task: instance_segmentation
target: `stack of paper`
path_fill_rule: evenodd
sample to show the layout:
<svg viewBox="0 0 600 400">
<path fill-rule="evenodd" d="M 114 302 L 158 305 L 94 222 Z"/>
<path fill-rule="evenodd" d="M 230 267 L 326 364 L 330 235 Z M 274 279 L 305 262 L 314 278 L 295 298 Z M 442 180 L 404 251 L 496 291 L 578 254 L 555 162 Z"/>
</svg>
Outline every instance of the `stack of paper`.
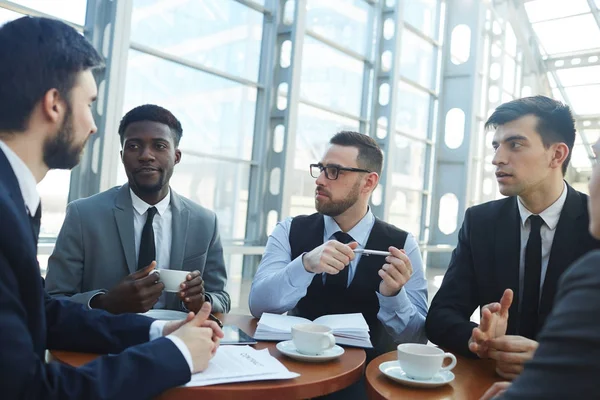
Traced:
<svg viewBox="0 0 600 400">
<path fill-rule="evenodd" d="M 325 325 L 331 328 L 337 344 L 349 345 L 359 347 L 372 348 L 369 333 L 369 328 L 362 314 L 358 313 L 346 314 L 327 315 L 317 318 L 313 322 L 317 324 Z M 281 315 L 277 314 L 263 313 L 258 323 L 254 338 L 258 340 L 276 340 L 278 341 L 291 339 L 291 327 L 298 324 L 312 323 L 311 321 L 302 317 Z"/>
<path fill-rule="evenodd" d="M 191 380 L 184 386 L 203 386 L 226 383 L 264 380 L 285 379 L 291 379 L 301 375 L 290 371 L 280 362 L 269 353 L 268 349 L 256 350 L 249 346 L 231 346 L 220 346 L 215 355 L 211 360 L 208 367 L 205 371 L 192 375 Z"/>
</svg>

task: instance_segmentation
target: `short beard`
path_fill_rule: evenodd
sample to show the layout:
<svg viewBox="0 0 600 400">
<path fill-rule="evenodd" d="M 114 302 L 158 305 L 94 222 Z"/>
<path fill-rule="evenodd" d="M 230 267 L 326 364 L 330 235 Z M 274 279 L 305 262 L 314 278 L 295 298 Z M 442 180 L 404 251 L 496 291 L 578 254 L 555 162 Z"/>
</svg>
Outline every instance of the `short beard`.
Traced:
<svg viewBox="0 0 600 400">
<path fill-rule="evenodd" d="M 317 211 L 322 214 L 332 217 L 336 217 L 342 214 L 355 204 L 358 200 L 359 196 L 360 180 L 357 180 L 350 192 L 343 200 L 336 202 L 331 202 L 324 204 L 320 204 L 315 200 L 315 206 Z"/>
<path fill-rule="evenodd" d="M 164 171 L 159 171 L 160 176 L 157 183 L 150 185 L 146 184 L 142 184 L 136 179 L 135 175 L 132 177 L 135 185 L 139 192 L 145 194 L 154 194 L 159 192 L 164 187 L 165 183 L 164 175 Z"/>
<path fill-rule="evenodd" d="M 67 111 L 63 122 L 56 136 L 45 141 L 43 151 L 43 158 L 44 162 L 49 169 L 72 169 L 79 163 L 86 141 L 79 145 L 73 143 L 74 134 L 72 116 L 72 111 L 71 106 L 67 103 Z"/>
</svg>

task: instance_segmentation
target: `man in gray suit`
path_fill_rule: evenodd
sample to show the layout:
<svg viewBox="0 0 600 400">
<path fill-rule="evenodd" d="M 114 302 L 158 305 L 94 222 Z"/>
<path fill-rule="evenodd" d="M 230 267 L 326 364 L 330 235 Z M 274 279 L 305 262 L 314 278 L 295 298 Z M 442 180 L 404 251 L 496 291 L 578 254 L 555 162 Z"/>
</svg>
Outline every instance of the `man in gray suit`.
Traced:
<svg viewBox="0 0 600 400">
<path fill-rule="evenodd" d="M 46 286 L 48 293 L 56 297 L 65 297 L 93 308 L 100 308 L 116 314 L 128 312 L 145 312 L 153 308 L 198 312 L 205 301 L 211 302 L 213 312 L 229 312 L 230 296 L 225 292 L 226 272 L 216 218 L 214 213 L 175 193 L 168 185 L 175 166 L 181 159 L 181 152 L 178 147 L 182 132 L 181 123 L 167 110 L 155 105 L 142 105 L 131 110 L 123 118 L 119 127 L 122 148 L 121 157 L 129 182 L 85 199 L 76 200 L 68 205 L 65 221 L 59 234 L 53 254 L 49 259 Z M 153 272 L 154 268 L 190 271 L 177 294 L 163 292 L 164 286 Z"/>
</svg>

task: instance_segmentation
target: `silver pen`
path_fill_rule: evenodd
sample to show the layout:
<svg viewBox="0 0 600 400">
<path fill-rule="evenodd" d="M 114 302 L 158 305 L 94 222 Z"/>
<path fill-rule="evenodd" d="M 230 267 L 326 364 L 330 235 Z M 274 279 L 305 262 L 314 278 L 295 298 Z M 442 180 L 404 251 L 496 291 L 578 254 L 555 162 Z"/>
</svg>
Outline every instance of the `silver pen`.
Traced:
<svg viewBox="0 0 600 400">
<path fill-rule="evenodd" d="M 353 249 L 354 253 L 362 253 L 366 255 L 375 255 L 384 256 L 386 257 L 391 255 L 391 253 L 390 252 L 374 250 L 362 249 Z"/>
</svg>

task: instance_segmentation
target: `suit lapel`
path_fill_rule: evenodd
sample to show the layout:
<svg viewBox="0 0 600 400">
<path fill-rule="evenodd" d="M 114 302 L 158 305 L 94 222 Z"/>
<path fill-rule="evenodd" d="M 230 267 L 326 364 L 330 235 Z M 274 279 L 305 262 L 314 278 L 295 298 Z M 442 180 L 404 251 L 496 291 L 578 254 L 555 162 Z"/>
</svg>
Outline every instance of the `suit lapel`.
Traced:
<svg viewBox="0 0 600 400">
<path fill-rule="evenodd" d="M 494 239 L 495 243 L 495 248 L 494 261 L 496 264 L 496 278 L 500 288 L 504 289 L 509 288 L 513 290 L 514 294 L 514 299 L 511 307 L 509 311 L 510 315 L 517 315 L 519 299 L 519 280 L 520 246 L 520 218 L 517 205 L 517 198 L 514 197 L 507 200 L 502 206 L 498 213 Z M 514 318 L 508 321 L 510 326 L 510 321 L 517 321 Z M 509 332 L 511 331 L 511 327 L 509 326 Z M 499 297 L 496 301 L 500 301 Z"/>
<path fill-rule="evenodd" d="M 137 269 L 134 233 L 133 209 L 131 197 L 129 190 L 129 185 L 125 184 L 119 189 L 115 200 L 114 215 L 127 265 L 129 272 L 134 273 Z"/>
<path fill-rule="evenodd" d="M 182 268 L 187 236 L 189 221 L 189 210 L 182 202 L 179 196 L 171 189 L 172 230 L 170 264 L 169 268 L 179 270 Z"/>
<path fill-rule="evenodd" d="M 548 265 L 545 277 L 539 311 L 541 315 L 547 315 L 550 311 L 553 305 L 553 301 L 559 279 L 563 272 L 569 267 L 570 261 L 575 259 L 575 255 L 579 248 L 581 239 L 580 232 L 587 232 L 587 221 L 581 219 L 583 213 L 581 195 L 567 184 L 567 197 L 559 218 L 552 244 Z"/>
</svg>

